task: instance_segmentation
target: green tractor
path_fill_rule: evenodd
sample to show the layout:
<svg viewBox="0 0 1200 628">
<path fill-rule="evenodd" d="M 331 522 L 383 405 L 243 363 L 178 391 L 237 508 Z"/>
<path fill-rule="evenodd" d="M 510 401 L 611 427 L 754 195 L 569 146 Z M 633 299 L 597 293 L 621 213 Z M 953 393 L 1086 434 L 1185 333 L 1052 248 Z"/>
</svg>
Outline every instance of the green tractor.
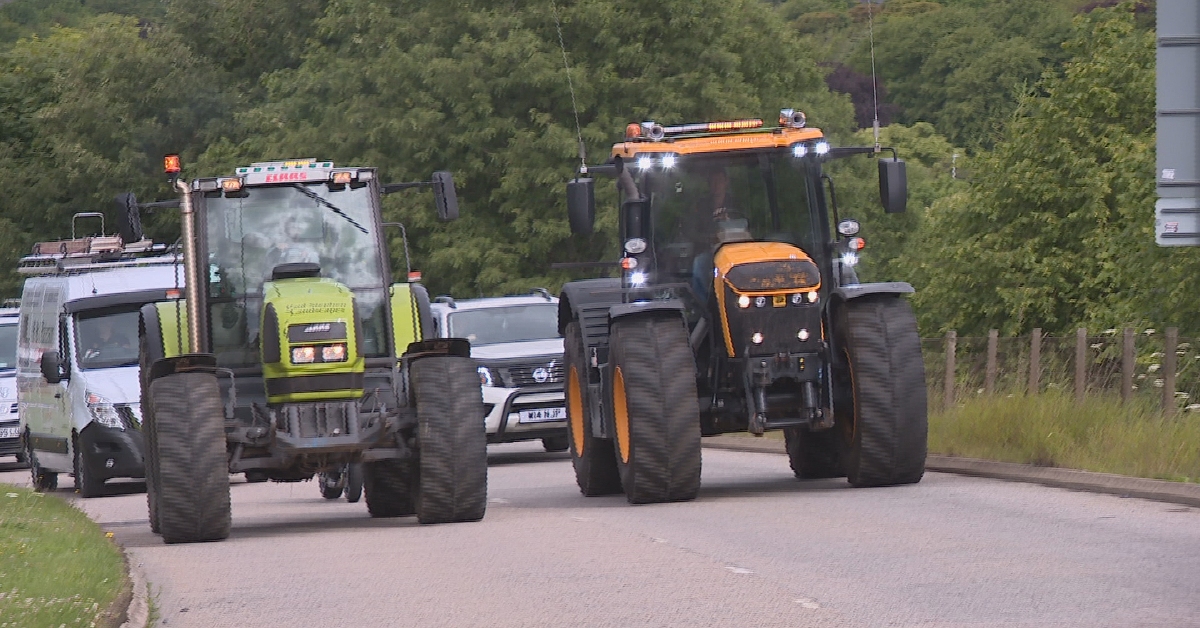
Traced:
<svg viewBox="0 0 1200 628">
<path fill-rule="evenodd" d="M 620 243 L 619 276 L 565 283 L 559 303 L 559 328 L 565 339 L 568 427 L 577 483 L 585 496 L 622 492 L 634 503 L 690 500 L 700 491 L 701 436 L 733 432 L 783 431 L 792 469 L 798 478 L 846 477 L 854 487 L 916 483 L 923 476 L 927 433 L 926 387 L 916 319 L 904 295 L 914 291 L 908 283 L 859 283 L 854 267 L 863 244 L 857 221 L 839 218 L 831 179 L 822 169 L 829 160 L 890 150 L 877 147 L 832 147 L 819 129 L 807 127 L 803 112 L 784 108 L 777 127 L 765 127 L 761 118 L 665 126 L 652 122 L 630 124 L 605 165 L 587 167 L 567 186 L 569 219 L 575 233 L 592 233 L 594 217 L 593 175 L 615 176 L 621 201 L 618 218 Z M 887 213 L 904 211 L 907 197 L 905 166 L 892 152 L 892 159 L 878 159 L 881 201 Z"/>
<path fill-rule="evenodd" d="M 428 295 L 419 283 L 391 283 L 380 195 L 411 187 L 432 187 L 441 220 L 457 218 L 457 197 L 450 172 L 435 172 L 432 181 L 381 185 L 374 168 L 342 167 L 312 159 L 251 164 L 228 176 L 179 181 L 178 157 L 168 156 L 167 169 L 181 198 L 184 299 L 144 306 L 140 328 L 142 404 L 147 444 L 146 476 L 150 527 L 168 543 L 226 539 L 231 529 L 229 473 L 244 473 L 248 481 L 298 481 L 361 462 L 368 512 L 376 518 L 415 515 L 421 523 L 476 521 L 484 516 L 486 504 L 486 440 L 480 381 L 466 339 L 424 340 L 433 333 Z"/>
</svg>

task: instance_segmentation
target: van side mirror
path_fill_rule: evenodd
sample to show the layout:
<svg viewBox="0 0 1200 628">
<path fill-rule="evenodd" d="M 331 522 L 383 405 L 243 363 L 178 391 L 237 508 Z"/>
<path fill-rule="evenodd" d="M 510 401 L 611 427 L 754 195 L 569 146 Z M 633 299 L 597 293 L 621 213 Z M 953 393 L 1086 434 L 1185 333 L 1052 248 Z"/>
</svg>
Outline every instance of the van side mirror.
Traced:
<svg viewBox="0 0 1200 628">
<path fill-rule="evenodd" d="M 58 352 L 54 351 L 47 351 L 42 353 L 40 360 L 40 369 L 43 377 L 49 384 L 57 384 L 63 380 L 60 356 Z"/>
<path fill-rule="evenodd" d="M 567 183 L 567 203 L 569 224 L 573 234 L 588 235 L 593 234 L 595 209 L 594 188 L 594 181 L 590 178 L 578 178 Z"/>
<path fill-rule="evenodd" d="M 448 221 L 457 220 L 459 213 L 459 209 L 456 191 L 451 171 L 434 171 L 432 175 L 432 185 L 438 217 L 442 221 Z"/>
<path fill-rule="evenodd" d="M 890 160 L 880 159 L 878 162 L 881 203 L 886 213 L 900 213 L 906 211 L 907 195 L 906 165 L 904 161 L 897 159 Z"/>
</svg>

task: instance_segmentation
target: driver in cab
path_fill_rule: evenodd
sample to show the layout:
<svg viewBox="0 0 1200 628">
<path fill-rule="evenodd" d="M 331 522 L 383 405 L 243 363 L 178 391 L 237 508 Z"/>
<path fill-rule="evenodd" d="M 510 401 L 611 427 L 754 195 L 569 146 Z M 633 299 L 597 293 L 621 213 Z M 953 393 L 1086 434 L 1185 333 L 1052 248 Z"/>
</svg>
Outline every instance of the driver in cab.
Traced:
<svg viewBox="0 0 1200 628">
<path fill-rule="evenodd" d="M 96 332 L 91 337 L 84 354 L 84 359 L 93 359 L 106 354 L 110 354 L 119 349 L 126 352 L 133 348 L 133 344 L 129 337 L 115 329 L 115 323 L 110 317 L 101 317 L 96 322 Z"/>
</svg>

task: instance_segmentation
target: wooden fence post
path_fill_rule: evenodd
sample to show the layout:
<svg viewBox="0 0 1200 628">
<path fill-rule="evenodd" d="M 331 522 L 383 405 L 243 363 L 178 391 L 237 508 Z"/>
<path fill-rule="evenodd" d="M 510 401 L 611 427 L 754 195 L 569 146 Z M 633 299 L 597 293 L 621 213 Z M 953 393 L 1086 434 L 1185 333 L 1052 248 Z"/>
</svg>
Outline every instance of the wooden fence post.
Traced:
<svg viewBox="0 0 1200 628">
<path fill-rule="evenodd" d="M 1027 394 L 1034 395 L 1040 393 L 1040 370 L 1041 332 L 1041 328 L 1034 328 L 1031 335 L 1029 380 Z"/>
<path fill-rule="evenodd" d="M 1075 359 L 1075 400 L 1078 404 L 1084 400 L 1087 380 L 1087 339 L 1086 328 L 1078 328 L 1076 334 Z"/>
<path fill-rule="evenodd" d="M 995 392 L 995 382 L 997 374 L 998 329 L 991 329 L 988 333 L 988 337 L 985 378 L 985 390 L 987 395 L 993 395 Z"/>
<path fill-rule="evenodd" d="M 1122 355 L 1122 375 L 1121 396 L 1122 402 L 1129 402 L 1132 398 L 1134 370 L 1134 330 L 1131 328 L 1124 328 L 1123 332 Z"/>
<path fill-rule="evenodd" d="M 1163 385 L 1162 410 L 1165 416 L 1169 417 L 1173 415 L 1176 409 L 1175 390 L 1176 382 L 1177 360 L 1178 328 L 1171 327 L 1166 329 L 1163 358 L 1161 365 Z"/>
<path fill-rule="evenodd" d="M 956 342 L 956 331 L 952 330 L 947 332 L 945 340 L 945 372 L 944 387 L 943 410 L 946 411 L 953 407 L 955 400 L 955 364 Z"/>
</svg>

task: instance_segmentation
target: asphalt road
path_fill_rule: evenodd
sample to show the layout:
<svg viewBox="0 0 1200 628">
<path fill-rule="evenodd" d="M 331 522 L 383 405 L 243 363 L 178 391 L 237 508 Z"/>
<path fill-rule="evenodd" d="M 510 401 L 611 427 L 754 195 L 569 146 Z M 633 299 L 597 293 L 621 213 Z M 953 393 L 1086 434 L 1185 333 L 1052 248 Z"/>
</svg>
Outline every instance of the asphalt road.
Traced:
<svg viewBox="0 0 1200 628">
<path fill-rule="evenodd" d="M 371 520 L 364 505 L 322 500 L 314 483 L 233 485 L 234 530 L 226 542 L 167 546 L 147 528 L 143 493 L 78 501 L 123 544 L 151 582 L 162 627 L 403 626 L 718 626 L 722 627 L 815 626 L 1037 626 L 1200 626 L 1200 509 L 1008 482 L 930 473 L 918 486 L 851 490 L 840 480 L 801 482 L 792 479 L 783 456 L 705 449 L 701 498 L 689 503 L 631 507 L 620 496 L 585 499 L 577 493 L 567 456 L 542 453 L 536 444 L 491 447 L 489 511 L 481 523 L 418 527 L 413 519 Z M 0 482 L 28 484 L 27 471 L 0 472 Z"/>
</svg>

